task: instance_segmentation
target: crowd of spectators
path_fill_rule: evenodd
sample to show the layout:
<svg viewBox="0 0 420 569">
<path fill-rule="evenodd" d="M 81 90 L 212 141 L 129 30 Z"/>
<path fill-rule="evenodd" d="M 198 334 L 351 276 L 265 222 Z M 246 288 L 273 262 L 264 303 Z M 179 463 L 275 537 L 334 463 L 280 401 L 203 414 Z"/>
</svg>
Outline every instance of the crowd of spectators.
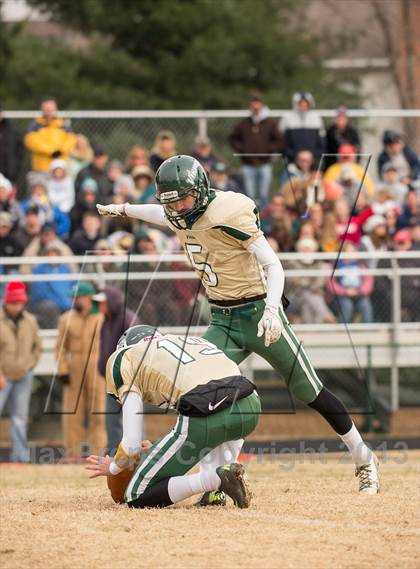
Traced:
<svg viewBox="0 0 420 569">
<path fill-rule="evenodd" d="M 188 148 L 180 147 L 173 132 L 168 130 L 158 132 L 151 150 L 135 144 L 122 163 L 80 133 L 74 133 L 68 120 L 59 117 L 56 100 L 49 98 L 41 103 L 41 115 L 30 124 L 22 141 L 10 120 L 0 112 L 0 257 L 51 257 L 55 262 L 24 263 L 0 266 L 0 272 L 37 275 L 30 287 L 29 307 L 43 327 L 56 327 L 60 315 L 68 310 L 71 303 L 70 291 L 79 270 L 94 273 L 99 287 L 125 285 L 107 274 L 123 271 L 152 274 L 158 270 L 186 270 L 184 263 L 158 264 L 155 258 L 147 263 L 130 263 L 130 253 L 157 255 L 165 250 L 176 251 L 181 247 L 170 230 L 147 226 L 132 218 L 99 218 L 95 203 L 154 203 L 154 175 L 163 161 L 179 152 L 192 154 L 206 168 L 213 188 L 245 193 L 258 202 L 262 228 L 276 252 L 308 252 L 306 261 L 284 261 L 285 268 L 300 272 L 288 279 L 291 318 L 303 322 L 330 322 L 357 318 L 365 322 L 389 318 L 389 307 L 383 308 L 387 278 L 373 278 L 364 274 L 364 268 L 380 266 L 376 258 L 360 262 L 342 260 L 336 265 L 337 277 L 302 277 L 303 270 L 326 267 L 322 262 L 310 259 L 313 252 L 410 250 L 420 248 L 420 218 L 419 195 L 420 162 L 415 150 L 405 143 L 402 134 L 388 130 L 383 133 L 383 151 L 376 157 L 377 177 L 367 172 L 361 135 L 350 121 L 346 107 L 338 107 L 333 123 L 325 127 L 311 94 L 304 92 L 293 95 L 293 108 L 277 123 L 260 94 L 254 93 L 250 99 L 249 116 L 236 124 L 228 139 L 240 165 L 237 169 L 221 158 L 208 136 L 198 136 Z M 129 306 L 136 312 L 146 290 L 149 300 L 143 307 L 139 319 L 181 324 L 188 323 L 188 310 L 195 302 L 197 282 L 185 280 L 173 283 L 161 279 L 149 287 L 147 280 L 130 282 L 126 290 Z M 75 265 L 60 259 L 70 255 L 84 255 L 89 252 L 121 256 L 117 263 L 91 263 L 88 258 Z M 31 170 L 26 173 L 24 187 L 17 187 L 25 149 L 31 160 Z M 414 307 L 403 303 L 404 318 L 418 317 L 420 303 L 413 302 Z M 420 293 L 418 279 L 412 278 L 410 284 L 412 294 Z M 39 275 L 61 275 L 58 279 L 41 281 Z M 414 258 L 403 266 L 415 266 Z"/>
<path fill-rule="evenodd" d="M 30 124 L 24 137 L 20 137 L 13 123 L 0 111 L 0 258 L 14 258 L 11 264 L 0 262 L 0 273 L 13 275 L 13 281 L 0 285 L 0 415 L 6 403 L 10 404 L 12 460 L 26 462 L 30 459 L 26 433 L 33 372 L 41 353 L 41 341 L 38 328 L 58 328 L 57 350 L 58 378 L 63 386 L 63 410 L 73 409 L 81 393 L 81 403 L 75 413 L 63 413 L 64 446 L 70 460 L 78 457 L 80 447 L 87 441 L 95 450 L 105 446 L 104 409 L 106 412 L 107 447 L 114 450 L 121 437 L 121 417 L 111 397 L 105 401 L 101 377 L 105 372 L 105 363 L 123 329 L 136 322 L 177 325 L 206 323 L 209 310 L 197 279 L 154 279 L 156 273 L 190 270 L 184 261 L 159 262 L 159 253 L 181 249 L 172 231 L 143 224 L 136 219 L 98 217 L 96 203 L 155 203 L 154 176 L 161 163 L 178 152 L 192 154 L 206 168 L 213 189 L 246 193 L 259 205 L 261 228 L 275 252 L 302 254 L 282 261 L 289 274 L 286 292 L 291 302 L 287 314 L 292 321 L 307 323 L 359 322 L 386 322 L 391 320 L 392 290 L 387 274 L 374 276 L 365 269 L 418 268 L 418 257 L 357 259 L 337 255 L 336 264 L 314 259 L 314 252 L 400 252 L 420 250 L 420 158 L 397 131 L 386 130 L 383 134 L 383 149 L 376 159 L 377 175 L 371 175 L 375 165 L 368 170 L 361 136 L 344 107 L 338 107 L 333 123 L 325 126 L 310 92 L 294 94 L 292 109 L 277 123 L 260 94 L 254 93 L 250 99 L 249 116 L 235 124 L 228 139 L 236 159 L 226 162 L 207 136 L 197 136 L 190 147 L 180 147 L 172 130 L 159 131 L 151 149 L 135 144 L 122 163 L 81 133 L 73 133 L 70 122 L 60 117 L 55 99 L 47 98 L 41 104 L 41 115 Z M 418 270 L 402 276 L 401 319 L 412 322 L 420 317 L 420 280 Z M 94 399 L 97 413 L 91 416 L 86 430 L 84 407 Z M 22 172 L 26 152 L 31 164 L 29 172 Z M 146 255 L 146 260 L 138 261 L 132 254 Z M 91 253 L 112 258 L 91 259 Z M 76 255 L 81 257 L 75 264 L 67 258 Z M 30 280 L 25 284 L 18 276 Z"/>
</svg>

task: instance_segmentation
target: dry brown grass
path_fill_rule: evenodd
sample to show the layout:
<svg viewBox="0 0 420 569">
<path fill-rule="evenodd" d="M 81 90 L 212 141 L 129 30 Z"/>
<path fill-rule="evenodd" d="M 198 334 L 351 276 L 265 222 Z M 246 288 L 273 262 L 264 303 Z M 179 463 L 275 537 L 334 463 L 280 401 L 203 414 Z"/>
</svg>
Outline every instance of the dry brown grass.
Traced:
<svg viewBox="0 0 420 569">
<path fill-rule="evenodd" d="M 6 466 L 1 469 L 1 513 L 0 566 L 5 569 L 66 568 L 124 569 L 132 567 L 164 568 L 297 568 L 415 568 L 420 566 L 420 526 L 418 513 L 419 451 L 404 454 L 388 453 L 382 461 L 382 493 L 374 497 L 358 495 L 352 466 L 339 455 L 329 455 L 327 463 L 321 463 L 319 457 L 312 464 L 309 457 L 290 468 L 285 460 L 250 461 L 249 473 L 255 496 L 250 510 L 239 510 L 232 507 L 199 510 L 184 504 L 164 510 L 133 510 L 113 504 L 108 496 L 104 478 L 88 481 L 82 466 Z"/>
</svg>

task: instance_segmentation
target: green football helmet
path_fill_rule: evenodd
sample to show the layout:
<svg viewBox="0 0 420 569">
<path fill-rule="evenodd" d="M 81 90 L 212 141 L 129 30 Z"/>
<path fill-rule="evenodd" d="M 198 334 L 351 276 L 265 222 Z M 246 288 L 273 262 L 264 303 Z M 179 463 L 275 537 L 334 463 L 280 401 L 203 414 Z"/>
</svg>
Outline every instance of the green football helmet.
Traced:
<svg viewBox="0 0 420 569">
<path fill-rule="evenodd" d="M 189 228 L 204 211 L 209 201 L 210 187 L 206 172 L 198 160 L 190 156 L 184 155 L 179 155 L 168 159 L 161 164 L 156 174 L 156 198 L 163 206 L 167 217 L 172 224 L 179 229 Z M 195 197 L 195 203 L 191 208 L 178 212 L 171 207 L 171 203 L 191 195 Z"/>
<path fill-rule="evenodd" d="M 137 325 L 129 328 L 125 331 L 119 339 L 117 345 L 117 350 L 118 350 L 132 346 L 138 343 L 142 340 L 147 337 L 160 337 L 161 335 L 156 327 L 148 325 Z"/>
</svg>

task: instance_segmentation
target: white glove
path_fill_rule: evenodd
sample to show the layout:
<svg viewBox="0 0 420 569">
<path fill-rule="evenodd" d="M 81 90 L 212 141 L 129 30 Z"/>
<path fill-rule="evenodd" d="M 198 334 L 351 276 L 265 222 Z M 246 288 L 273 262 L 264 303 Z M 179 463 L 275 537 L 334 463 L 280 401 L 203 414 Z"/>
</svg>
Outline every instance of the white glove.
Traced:
<svg viewBox="0 0 420 569">
<path fill-rule="evenodd" d="M 97 204 L 96 207 L 98 211 L 99 214 L 105 216 L 126 216 L 125 209 L 125 205 L 127 204 L 115 204 L 105 205 Z"/>
<path fill-rule="evenodd" d="M 271 344 L 278 341 L 281 337 L 283 326 L 282 322 L 278 313 L 278 309 L 271 306 L 266 306 L 264 313 L 258 324 L 258 328 L 257 337 L 265 336 L 264 341 L 265 346 L 267 347 Z"/>
</svg>

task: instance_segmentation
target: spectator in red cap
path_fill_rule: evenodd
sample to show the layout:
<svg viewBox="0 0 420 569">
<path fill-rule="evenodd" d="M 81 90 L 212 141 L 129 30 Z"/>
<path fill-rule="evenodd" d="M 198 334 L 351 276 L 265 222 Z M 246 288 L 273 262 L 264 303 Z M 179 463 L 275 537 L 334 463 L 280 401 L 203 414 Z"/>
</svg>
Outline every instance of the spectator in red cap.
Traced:
<svg viewBox="0 0 420 569">
<path fill-rule="evenodd" d="M 3 302 L 0 313 L 0 415 L 7 401 L 9 403 L 11 426 L 11 440 L 12 444 L 11 461 L 16 462 L 29 462 L 30 457 L 27 442 L 27 426 L 32 385 L 33 370 L 41 356 L 41 343 L 38 326 L 35 318 L 24 309 L 27 299 L 25 284 L 21 281 L 11 281 L 7 285 Z"/>
<path fill-rule="evenodd" d="M 339 242 L 345 241 L 349 241 L 357 245 L 360 243 L 362 235 L 362 226 L 373 214 L 373 209 L 369 206 L 357 214 L 353 214 L 353 211 L 344 197 L 336 201 L 334 205 L 335 221 L 335 226 L 336 232 Z"/>
<path fill-rule="evenodd" d="M 326 135 L 326 146 L 325 169 L 337 162 L 337 155 L 339 147 L 343 144 L 350 144 L 356 148 L 357 152 L 360 152 L 360 139 L 358 131 L 353 126 L 349 124 L 349 120 L 347 108 L 343 106 L 337 107 L 334 123 L 327 128 Z"/>
<path fill-rule="evenodd" d="M 339 155 L 338 162 L 329 167 L 325 173 L 324 178 L 324 182 L 332 182 L 340 184 L 344 189 L 344 195 L 350 207 L 353 207 L 360 188 L 361 183 L 363 182 L 363 188 L 371 198 L 374 192 L 374 186 L 373 181 L 367 172 L 365 174 L 366 165 L 358 164 L 356 160 L 357 156 L 356 148 L 350 144 L 341 144 L 338 150 Z"/>
<path fill-rule="evenodd" d="M 406 230 L 402 229 L 397 231 L 393 239 L 394 246 L 394 250 L 399 251 L 410 251 L 412 244 L 412 239 L 410 233 Z"/>
</svg>

